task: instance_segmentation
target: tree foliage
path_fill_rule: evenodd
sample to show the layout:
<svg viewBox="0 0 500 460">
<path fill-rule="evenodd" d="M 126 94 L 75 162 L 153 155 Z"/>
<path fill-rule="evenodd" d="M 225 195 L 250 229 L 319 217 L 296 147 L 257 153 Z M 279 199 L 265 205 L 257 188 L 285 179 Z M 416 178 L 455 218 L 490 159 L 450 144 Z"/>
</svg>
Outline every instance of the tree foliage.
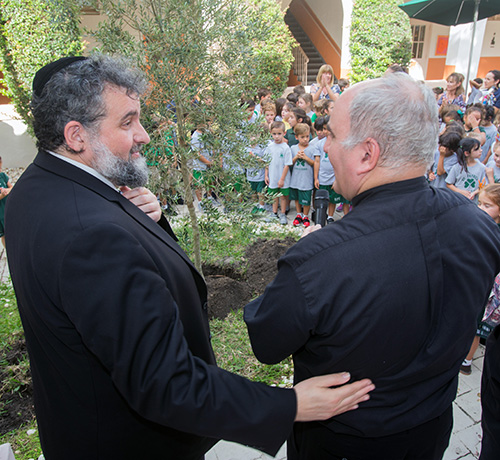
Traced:
<svg viewBox="0 0 500 460">
<path fill-rule="evenodd" d="M 411 58 L 411 30 L 408 16 L 398 6 L 399 0 L 355 0 L 353 7 L 350 36 L 351 72 L 351 81 L 356 82 L 381 76 L 390 64 L 396 64 L 408 66 Z"/>
<path fill-rule="evenodd" d="M 152 140 L 148 150 L 158 171 L 160 193 L 170 193 L 177 186 L 181 175 L 183 186 L 182 193 L 190 211 L 194 239 L 199 241 L 199 232 L 190 185 L 190 164 L 197 155 L 190 147 L 191 133 L 197 128 L 203 128 L 203 145 L 212 158 L 212 165 L 207 173 L 206 188 L 224 199 L 228 208 L 231 204 L 237 207 L 242 198 L 233 185 L 241 181 L 241 167 L 256 165 L 248 153 L 249 146 L 256 142 L 262 130 L 258 125 L 247 123 L 248 114 L 241 105 L 242 99 L 253 98 L 260 87 L 268 87 L 276 93 L 283 92 L 292 61 L 291 46 L 294 41 L 284 23 L 283 14 L 274 0 L 124 0 L 101 0 L 94 4 L 107 18 L 94 33 L 99 43 L 99 51 L 128 56 L 146 73 L 151 83 L 151 91 L 144 104 L 143 111 L 145 123 Z M 194 241 L 194 256 L 197 269 L 201 268 L 199 245 Z M 172 174 L 173 164 L 178 165 L 180 174 Z"/>
<path fill-rule="evenodd" d="M 5 87 L 4 94 L 11 98 L 19 115 L 25 120 L 29 122 L 29 105 L 32 81 L 36 71 L 44 65 L 63 56 L 80 55 L 83 51 L 84 45 L 81 39 L 78 20 L 78 10 L 71 1 L 57 0 L 0 0 L 0 69 L 5 77 L 0 81 Z"/>
</svg>

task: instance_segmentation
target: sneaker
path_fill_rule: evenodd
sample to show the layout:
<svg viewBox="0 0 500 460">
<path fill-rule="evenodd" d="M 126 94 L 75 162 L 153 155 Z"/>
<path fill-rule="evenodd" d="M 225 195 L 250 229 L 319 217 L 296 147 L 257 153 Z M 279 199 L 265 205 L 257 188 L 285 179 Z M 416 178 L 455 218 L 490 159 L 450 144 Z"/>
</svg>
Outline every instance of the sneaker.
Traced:
<svg viewBox="0 0 500 460">
<path fill-rule="evenodd" d="M 310 226 L 310 221 L 308 217 L 309 216 L 305 216 L 302 220 L 304 227 L 306 227 L 306 228 Z"/>
<path fill-rule="evenodd" d="M 270 212 L 268 216 L 265 220 L 265 222 L 272 223 L 270 222 L 275 222 L 279 217 L 277 213 L 271 212 Z"/>
<path fill-rule="evenodd" d="M 279 217 L 280 221 L 280 224 L 285 225 L 287 224 L 287 218 L 285 214 L 283 212 L 282 215 L 281 213 Z"/>
<path fill-rule="evenodd" d="M 342 203 L 340 204 L 336 207 L 336 211 L 339 212 L 341 212 L 343 209 L 343 205 Z"/>
<path fill-rule="evenodd" d="M 303 222 L 303 220 L 301 216 L 299 215 L 301 214 L 297 214 L 296 218 L 294 219 L 293 224 L 294 226 L 298 226 L 302 224 Z"/>
<path fill-rule="evenodd" d="M 327 224 L 331 224 L 335 222 L 333 218 L 333 217 L 328 216 L 326 220 L 326 224 L 329 225 Z"/>
<path fill-rule="evenodd" d="M 466 365 L 462 364 L 460 368 L 460 373 L 464 375 L 470 375 L 472 371 L 471 369 L 471 365 Z"/>
</svg>

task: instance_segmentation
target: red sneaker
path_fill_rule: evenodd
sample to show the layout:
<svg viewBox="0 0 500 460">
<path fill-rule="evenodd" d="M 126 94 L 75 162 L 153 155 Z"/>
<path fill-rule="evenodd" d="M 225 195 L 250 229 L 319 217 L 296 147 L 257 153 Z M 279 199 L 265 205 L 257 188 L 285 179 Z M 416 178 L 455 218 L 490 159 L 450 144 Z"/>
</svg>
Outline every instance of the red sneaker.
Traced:
<svg viewBox="0 0 500 460">
<path fill-rule="evenodd" d="M 306 228 L 310 226 L 310 221 L 308 217 L 306 215 L 302 220 L 304 227 L 306 227 Z"/>
<path fill-rule="evenodd" d="M 298 214 L 294 220 L 293 223 L 294 226 L 298 226 L 302 224 L 303 222 L 303 221 L 302 217 Z"/>
</svg>

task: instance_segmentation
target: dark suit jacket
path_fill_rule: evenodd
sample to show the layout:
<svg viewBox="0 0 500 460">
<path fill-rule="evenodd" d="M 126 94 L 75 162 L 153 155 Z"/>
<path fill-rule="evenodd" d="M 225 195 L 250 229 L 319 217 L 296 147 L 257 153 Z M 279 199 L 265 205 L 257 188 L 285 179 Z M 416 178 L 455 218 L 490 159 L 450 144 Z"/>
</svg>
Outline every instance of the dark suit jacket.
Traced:
<svg viewBox="0 0 500 460">
<path fill-rule="evenodd" d="M 295 392 L 253 383 L 217 368 L 210 343 L 206 307 L 206 287 L 204 281 L 175 241 L 157 224 L 117 192 L 88 173 L 44 152 L 40 152 L 12 190 L 6 212 L 6 237 L 10 270 L 26 335 L 33 377 L 36 409 L 42 447 L 47 460 L 90 459 L 199 459 L 220 437 L 255 446 L 274 454 L 291 429 L 296 408 Z"/>
</svg>

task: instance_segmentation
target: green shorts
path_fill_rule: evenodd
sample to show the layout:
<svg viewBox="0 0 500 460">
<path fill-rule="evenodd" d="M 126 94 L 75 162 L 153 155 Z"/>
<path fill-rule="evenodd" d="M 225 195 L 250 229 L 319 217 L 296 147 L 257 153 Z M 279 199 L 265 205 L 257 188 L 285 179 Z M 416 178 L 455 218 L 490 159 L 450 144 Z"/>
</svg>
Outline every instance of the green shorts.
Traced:
<svg viewBox="0 0 500 460">
<path fill-rule="evenodd" d="M 268 194 L 270 195 L 274 195 L 278 196 L 279 195 L 288 196 L 289 194 L 289 188 L 278 188 L 274 189 L 268 188 Z"/>
<path fill-rule="evenodd" d="M 265 181 L 256 181 L 258 182 L 249 181 L 251 187 L 251 191 L 256 193 L 260 193 L 265 187 Z"/>
<path fill-rule="evenodd" d="M 299 190 L 294 188 L 290 188 L 290 200 L 298 201 L 301 206 L 310 206 L 311 202 L 312 190 L 302 191 L 304 190 Z"/>
<path fill-rule="evenodd" d="M 206 184 L 205 175 L 205 171 L 201 170 L 194 170 L 192 171 L 193 181 L 193 185 L 197 187 L 201 187 Z"/>
<path fill-rule="evenodd" d="M 319 189 L 326 190 L 329 192 L 329 202 L 333 204 L 350 204 L 350 202 L 341 195 L 335 192 L 332 187 L 331 185 L 321 185 L 320 184 Z"/>
</svg>

